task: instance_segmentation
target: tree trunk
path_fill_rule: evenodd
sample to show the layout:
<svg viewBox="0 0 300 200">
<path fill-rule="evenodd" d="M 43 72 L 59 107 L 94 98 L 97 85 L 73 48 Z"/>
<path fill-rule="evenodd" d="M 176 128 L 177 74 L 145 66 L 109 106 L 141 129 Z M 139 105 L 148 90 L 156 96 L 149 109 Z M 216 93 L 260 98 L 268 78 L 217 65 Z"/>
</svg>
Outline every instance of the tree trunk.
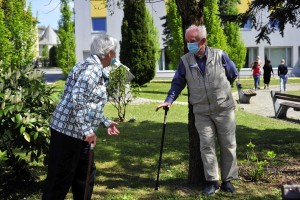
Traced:
<svg viewBox="0 0 300 200">
<path fill-rule="evenodd" d="M 200 142 L 198 133 L 195 127 L 195 118 L 193 112 L 193 106 L 189 104 L 188 124 L 189 138 L 189 151 L 190 149 L 189 163 L 188 182 L 191 184 L 202 184 L 205 180 L 203 165 L 200 152 Z M 204 0 L 176 0 L 176 4 L 179 12 L 182 19 L 182 26 L 184 46 L 184 51 L 186 54 L 187 50 L 185 39 L 185 35 L 184 34 L 186 29 L 192 24 L 199 25 L 203 25 L 203 10 Z"/>
<path fill-rule="evenodd" d="M 195 118 L 193 112 L 193 107 L 190 103 L 189 106 L 188 122 L 189 138 L 189 152 L 190 150 L 189 163 L 188 182 L 191 184 L 200 184 L 204 183 L 205 179 L 203 165 L 200 152 L 200 142 L 198 133 L 195 126 Z"/>
</svg>

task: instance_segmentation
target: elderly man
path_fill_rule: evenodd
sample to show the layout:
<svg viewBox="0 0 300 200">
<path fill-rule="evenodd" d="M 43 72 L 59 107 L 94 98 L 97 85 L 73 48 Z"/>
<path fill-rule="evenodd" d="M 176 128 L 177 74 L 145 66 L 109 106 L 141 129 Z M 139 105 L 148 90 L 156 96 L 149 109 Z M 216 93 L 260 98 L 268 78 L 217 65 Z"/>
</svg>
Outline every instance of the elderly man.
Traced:
<svg viewBox="0 0 300 200">
<path fill-rule="evenodd" d="M 187 84 L 190 92 L 189 103 L 193 105 L 193 110 L 195 117 L 195 123 L 200 139 L 200 150 L 204 168 L 205 176 L 207 184 L 203 191 L 204 195 L 211 195 L 218 191 L 220 187 L 218 182 L 219 178 L 218 165 L 215 147 L 215 138 L 217 138 L 220 147 L 221 181 L 222 179 L 221 189 L 226 192 L 234 192 L 234 188 L 230 181 L 238 178 L 238 173 L 236 153 L 236 130 L 235 107 L 233 98 L 231 92 L 231 85 L 237 77 L 237 71 L 234 63 L 229 58 L 227 54 L 221 50 L 212 48 L 206 45 L 206 30 L 205 26 L 198 26 L 192 25 L 186 30 L 185 37 L 189 52 L 181 57 L 180 63 L 172 81 L 171 88 L 164 103 L 160 104 L 156 109 L 157 110 L 163 107 L 170 107 L 184 88 Z"/>
</svg>

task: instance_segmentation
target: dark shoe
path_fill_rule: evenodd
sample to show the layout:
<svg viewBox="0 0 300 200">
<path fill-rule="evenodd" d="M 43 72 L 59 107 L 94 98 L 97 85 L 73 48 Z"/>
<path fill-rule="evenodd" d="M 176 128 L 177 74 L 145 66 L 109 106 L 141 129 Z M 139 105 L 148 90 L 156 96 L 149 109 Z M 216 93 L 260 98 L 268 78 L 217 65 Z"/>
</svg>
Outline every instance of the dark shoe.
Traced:
<svg viewBox="0 0 300 200">
<path fill-rule="evenodd" d="M 203 191 L 203 195 L 212 195 L 217 192 L 219 191 L 219 186 L 217 182 L 215 181 L 212 181 L 208 182 L 208 183 L 206 187 L 205 187 Z"/>
<path fill-rule="evenodd" d="M 225 192 L 229 192 L 233 193 L 235 190 L 233 186 L 230 181 L 226 181 L 222 182 L 221 186 L 221 190 Z"/>
</svg>

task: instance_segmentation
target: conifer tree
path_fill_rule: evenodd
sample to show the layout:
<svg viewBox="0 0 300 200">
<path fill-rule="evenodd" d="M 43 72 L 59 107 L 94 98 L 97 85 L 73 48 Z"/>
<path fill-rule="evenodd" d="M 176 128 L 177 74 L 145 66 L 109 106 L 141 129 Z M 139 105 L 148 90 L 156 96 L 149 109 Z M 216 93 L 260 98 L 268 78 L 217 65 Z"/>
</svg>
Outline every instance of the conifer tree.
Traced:
<svg viewBox="0 0 300 200">
<path fill-rule="evenodd" d="M 207 29 L 207 42 L 208 46 L 216 48 L 221 49 L 226 52 L 227 52 L 228 49 L 227 44 L 227 40 L 223 30 L 223 27 L 221 25 L 221 20 L 219 16 L 219 11 L 218 0 L 206 0 L 204 4 L 204 23 Z"/>
<path fill-rule="evenodd" d="M 44 45 L 42 49 L 42 53 L 43 59 L 42 57 L 43 62 L 43 66 L 47 66 L 47 64 L 49 57 L 49 50 L 47 45 Z"/>
<path fill-rule="evenodd" d="M 120 47 L 120 61 L 130 68 L 130 70 L 135 77 L 132 82 L 133 82 L 139 85 L 143 85 L 153 79 L 155 74 L 155 68 L 156 64 L 155 59 L 155 51 L 150 41 L 149 32 L 146 21 L 146 6 L 144 0 L 124 0 L 124 16 L 121 29 L 122 39 Z"/>
<path fill-rule="evenodd" d="M 25 9 L 26 1 L 24 0 L 17 1 L 11 0 L 3 0 L 1 6 L 3 10 L 4 14 L 4 24 L 8 31 L 4 36 L 0 37 L 6 37 L 5 35 L 10 35 L 11 36 L 9 40 L 11 44 L 5 47 L 8 54 L 6 58 L 10 60 L 9 67 L 13 69 L 28 65 L 32 63 L 35 54 L 35 50 L 34 46 L 36 42 L 36 20 L 32 17 L 31 6 Z"/>
<path fill-rule="evenodd" d="M 57 66 L 56 56 L 57 52 L 57 48 L 58 47 L 54 46 L 50 48 L 49 53 L 49 62 L 50 66 Z"/>
<path fill-rule="evenodd" d="M 181 56 L 183 55 L 184 49 L 184 43 L 182 39 L 183 37 L 183 32 L 181 28 L 181 26 L 182 22 L 181 17 L 178 12 L 175 0 L 170 0 L 166 3 L 167 9 L 166 20 L 164 32 L 165 36 L 167 56 L 170 62 L 168 68 L 171 69 L 176 69 Z"/>
<path fill-rule="evenodd" d="M 235 22 L 225 22 L 224 25 L 224 32 L 227 37 L 228 48 L 227 52 L 230 58 L 235 64 L 239 72 L 243 67 L 245 63 L 246 51 L 243 40 L 242 41 L 241 34 L 239 24 Z M 220 2 L 220 10 L 222 15 L 236 15 L 238 14 L 238 10 L 237 6 L 238 0 L 224 0 Z"/>
<path fill-rule="evenodd" d="M 148 34 L 151 46 L 152 46 L 154 51 L 155 62 L 156 64 L 159 59 L 161 52 L 159 40 L 159 32 L 157 28 L 154 24 L 152 16 L 149 10 L 147 8 L 146 11 L 146 25 L 148 29 Z"/>
<path fill-rule="evenodd" d="M 72 69 L 76 62 L 75 45 L 74 23 L 72 20 L 72 12 L 69 5 L 70 0 L 61 0 L 61 18 L 59 21 L 58 38 L 59 36 L 60 43 L 57 48 L 57 61 L 58 67 L 60 67 L 65 75 L 67 75 L 71 69 Z"/>
<path fill-rule="evenodd" d="M 11 57 L 12 55 L 11 53 L 12 49 L 12 45 L 10 41 L 8 40 L 11 38 L 11 34 L 9 30 L 6 28 L 4 18 L 4 13 L 2 9 L 0 9 L 0 46 L 0 61 L 4 67 L 9 65 L 11 61 Z"/>
</svg>

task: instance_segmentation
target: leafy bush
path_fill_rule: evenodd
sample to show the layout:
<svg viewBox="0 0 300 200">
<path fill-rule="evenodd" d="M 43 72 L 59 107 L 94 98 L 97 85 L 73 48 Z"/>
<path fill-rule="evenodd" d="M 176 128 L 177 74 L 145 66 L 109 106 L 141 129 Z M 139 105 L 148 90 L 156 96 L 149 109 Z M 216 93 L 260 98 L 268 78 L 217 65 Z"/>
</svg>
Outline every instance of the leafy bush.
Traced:
<svg viewBox="0 0 300 200">
<path fill-rule="evenodd" d="M 137 93 L 132 89 L 135 88 L 130 86 L 128 78 L 130 78 L 129 69 L 125 66 L 121 66 L 111 72 L 109 76 L 110 77 L 110 81 L 107 87 L 107 90 L 108 96 L 112 104 L 117 110 L 119 119 L 121 122 L 125 121 L 126 109 L 127 105 L 133 100 L 133 93 Z"/>
<path fill-rule="evenodd" d="M 34 70 L 31 66 L 13 70 L 12 72 L 11 69 L 0 68 L 0 151 L 5 152 L 6 160 L 6 164 L 13 169 L 14 172 L 22 178 L 26 180 L 31 180 L 34 178 L 28 169 L 29 163 L 26 159 L 20 158 L 20 154 L 25 154 L 30 156 L 30 162 L 34 161 L 38 162 L 40 157 L 48 151 L 49 141 L 48 119 L 55 107 L 55 102 L 51 99 L 51 95 L 55 92 L 53 88 L 46 85 L 43 79 L 43 71 Z"/>
</svg>

